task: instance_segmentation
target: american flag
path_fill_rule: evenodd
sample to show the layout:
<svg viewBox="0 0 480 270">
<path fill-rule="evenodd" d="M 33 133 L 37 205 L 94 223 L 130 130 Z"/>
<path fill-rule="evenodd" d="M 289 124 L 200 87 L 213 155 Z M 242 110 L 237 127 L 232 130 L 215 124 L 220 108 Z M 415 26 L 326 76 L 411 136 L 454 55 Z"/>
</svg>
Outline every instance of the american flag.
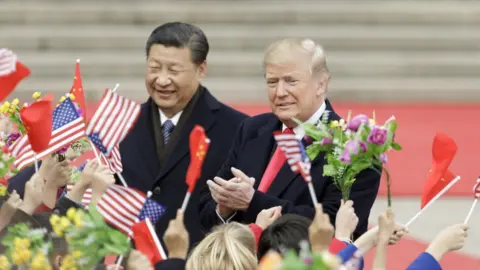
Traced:
<svg viewBox="0 0 480 270">
<path fill-rule="evenodd" d="M 305 151 L 305 149 L 301 141 L 297 138 L 295 134 L 286 134 L 278 131 L 274 132 L 274 137 L 277 143 L 277 147 L 279 147 L 284 153 L 288 163 L 294 173 L 300 173 L 307 183 L 312 181 L 310 173 L 311 163 Z"/>
<path fill-rule="evenodd" d="M 85 192 L 80 203 L 86 207 L 90 204 L 92 196 L 92 189 L 90 188 L 88 188 Z M 70 193 L 72 190 L 74 186 L 74 184 L 67 184 L 66 189 L 66 193 Z"/>
<path fill-rule="evenodd" d="M 98 108 L 92 118 L 87 128 L 87 135 L 93 135 L 94 133 L 98 133 L 98 138 L 107 151 L 105 153 L 109 154 L 123 139 L 135 123 L 140 113 L 140 105 L 128 99 L 117 94 L 109 89 L 106 89 L 104 96 Z"/>
<path fill-rule="evenodd" d="M 480 176 L 477 180 L 477 181 L 473 188 L 473 194 L 475 198 L 476 199 L 480 199 Z"/>
<path fill-rule="evenodd" d="M 75 106 L 71 100 L 68 97 L 64 102 L 60 103 L 58 107 L 53 111 L 52 132 L 52 136 L 48 148 L 40 153 L 36 153 L 36 158 L 40 159 L 55 152 L 64 147 L 67 146 L 85 136 L 85 125 L 83 117 L 80 116 Z M 28 135 L 25 134 L 9 147 L 9 150 L 15 158 L 14 165 L 20 170 L 35 162 L 35 155 L 28 140 Z"/>
<path fill-rule="evenodd" d="M 5 48 L 0 48 L 0 76 L 5 76 L 12 73 L 16 71 L 17 56 L 11 51 Z"/>
<path fill-rule="evenodd" d="M 110 153 L 107 153 L 107 149 L 106 148 L 103 144 L 99 137 L 99 133 L 94 133 L 87 136 L 89 137 L 89 138 L 92 142 L 102 154 L 101 161 L 104 165 L 108 166 L 110 170 L 113 174 L 120 173 L 123 171 L 123 167 L 121 159 L 121 157 L 118 145 L 114 146 L 114 147 Z"/>
<path fill-rule="evenodd" d="M 132 226 L 137 222 L 147 217 L 152 218 L 153 215 L 149 212 L 154 210 L 155 214 L 160 211 L 160 217 L 165 211 L 165 207 L 158 204 L 156 209 L 150 209 L 147 211 L 143 211 L 145 205 L 148 201 L 147 195 L 137 190 L 116 185 L 111 185 L 102 196 L 97 205 L 97 209 L 107 222 L 114 227 L 128 235 L 132 235 Z"/>
</svg>

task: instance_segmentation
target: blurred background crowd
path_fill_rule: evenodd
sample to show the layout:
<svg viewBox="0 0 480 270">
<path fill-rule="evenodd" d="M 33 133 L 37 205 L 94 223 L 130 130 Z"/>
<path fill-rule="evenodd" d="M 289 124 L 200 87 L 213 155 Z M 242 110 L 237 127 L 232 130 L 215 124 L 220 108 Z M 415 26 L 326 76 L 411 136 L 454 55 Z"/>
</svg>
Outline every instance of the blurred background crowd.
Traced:
<svg viewBox="0 0 480 270">
<path fill-rule="evenodd" d="M 390 0 L 379 1 L 307 0 L 210 0 L 206 1 L 168 0 L 82 0 L 1 0 L 0 5 L 0 46 L 13 50 L 32 71 L 32 75 L 18 86 L 15 95 L 21 100 L 29 98 L 34 91 L 52 92 L 58 97 L 70 91 L 76 58 L 81 59 L 83 82 L 87 100 L 98 100 L 105 88 L 120 84 L 119 93 L 138 101 L 146 100 L 148 96 L 144 86 L 145 62 L 145 40 L 156 26 L 169 21 L 180 21 L 192 23 L 200 27 L 208 37 L 211 47 L 208 59 L 208 71 L 204 84 L 219 99 L 251 115 L 269 110 L 262 68 L 263 52 L 267 44 L 279 38 L 294 37 L 310 38 L 323 45 L 331 76 L 328 97 L 334 102 L 336 111 L 345 117 L 347 111 L 371 113 L 375 110 L 377 117 L 383 119 L 394 113 L 399 122 L 398 140 L 404 147 L 404 151 L 391 155 L 389 164 L 393 183 L 393 207 L 398 222 L 405 222 L 420 209 L 419 196 L 431 162 L 431 145 L 435 132 L 442 130 L 456 140 L 459 149 L 451 169 L 463 179 L 412 226 L 410 238 L 392 247 L 388 261 L 394 270 L 397 262 L 410 261 L 426 247 L 422 241 L 430 241 L 444 227 L 450 224 L 462 222 L 473 199 L 471 188 L 479 175 L 478 167 L 480 147 L 477 134 L 480 111 L 480 1 L 412 1 Z M 445 269 L 458 269 L 458 262 L 462 262 L 462 269 L 480 269 L 480 250 L 475 240 L 480 238 L 479 230 L 472 230 L 466 246 L 461 252 L 448 254 L 442 262 Z M 386 205 L 384 198 L 385 188 L 382 183 L 381 191 L 371 215 L 373 224 Z M 480 228 L 480 213 L 473 215 L 469 225 L 473 228 Z"/>
</svg>

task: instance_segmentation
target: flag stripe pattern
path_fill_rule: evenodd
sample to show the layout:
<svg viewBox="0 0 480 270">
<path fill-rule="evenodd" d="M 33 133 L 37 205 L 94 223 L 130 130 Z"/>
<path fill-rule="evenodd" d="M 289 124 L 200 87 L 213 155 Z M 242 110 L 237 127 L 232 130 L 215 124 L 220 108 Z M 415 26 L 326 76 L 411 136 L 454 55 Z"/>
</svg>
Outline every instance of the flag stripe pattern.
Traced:
<svg viewBox="0 0 480 270">
<path fill-rule="evenodd" d="M 137 222 L 147 197 L 141 192 L 130 188 L 126 188 L 118 185 L 111 185 L 102 196 L 97 205 L 97 209 L 107 222 L 127 235 L 132 235 L 132 227 L 135 222 Z"/>
<path fill-rule="evenodd" d="M 297 138 L 295 134 L 285 134 L 281 132 L 274 132 L 274 137 L 277 143 L 277 147 L 279 147 L 285 155 L 288 163 L 294 173 L 300 173 L 303 177 L 306 182 L 311 182 L 311 177 L 310 173 L 311 163 L 306 153 L 303 145 L 301 141 Z"/>
<path fill-rule="evenodd" d="M 0 76 L 5 76 L 10 74 L 16 71 L 16 67 L 17 57 L 13 52 L 5 48 L 0 48 Z"/>
<path fill-rule="evenodd" d="M 477 181 L 473 188 L 473 194 L 475 198 L 476 199 L 480 199 L 480 176 L 477 180 Z"/>
<path fill-rule="evenodd" d="M 95 133 L 88 135 L 88 136 L 91 141 L 102 154 L 101 156 L 101 160 L 102 164 L 108 166 L 110 170 L 113 174 L 120 173 L 123 171 L 123 167 L 121 159 L 121 157 L 118 145 L 115 146 L 110 153 L 107 153 L 107 149 L 106 148 L 103 144 L 99 137 L 99 133 Z"/>
<path fill-rule="evenodd" d="M 92 196 L 92 189 L 90 188 L 88 188 L 85 192 L 82 198 L 81 203 L 86 207 L 90 204 Z M 67 194 L 71 192 L 74 186 L 74 184 L 68 184 L 66 187 Z"/>
<path fill-rule="evenodd" d="M 86 131 L 84 120 L 82 116 L 80 116 L 75 106 L 71 100 L 68 98 L 60 104 L 53 112 L 52 131 L 52 136 L 48 148 L 40 153 L 36 153 L 36 158 L 40 159 L 55 152 L 64 147 L 69 145 L 85 136 L 85 129 Z M 9 147 L 9 150 L 15 158 L 14 165 L 20 170 L 35 162 L 35 154 L 28 140 L 28 135 L 26 134 L 19 138 L 16 142 Z"/>
<path fill-rule="evenodd" d="M 98 137 L 106 149 L 106 154 L 110 154 L 114 147 L 120 143 L 136 122 L 140 112 L 140 105 L 128 99 L 117 94 L 109 89 L 106 89 L 104 96 L 98 108 L 92 118 L 87 128 L 87 136 L 98 132 Z"/>
</svg>

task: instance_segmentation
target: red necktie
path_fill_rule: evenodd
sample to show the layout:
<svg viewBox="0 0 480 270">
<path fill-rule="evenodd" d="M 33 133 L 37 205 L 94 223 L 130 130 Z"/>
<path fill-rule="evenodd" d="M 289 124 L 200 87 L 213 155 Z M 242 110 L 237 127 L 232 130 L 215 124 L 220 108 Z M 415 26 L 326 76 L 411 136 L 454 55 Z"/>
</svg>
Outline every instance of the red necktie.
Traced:
<svg viewBox="0 0 480 270">
<path fill-rule="evenodd" d="M 277 147 L 267 167 L 261 180 L 259 185 L 258 190 L 262 192 L 266 193 L 273 182 L 273 181 L 282 167 L 286 161 L 286 159 L 285 155 L 281 150 L 279 147 Z M 284 134 L 294 134 L 293 130 L 290 128 L 288 128 L 283 131 Z"/>
</svg>

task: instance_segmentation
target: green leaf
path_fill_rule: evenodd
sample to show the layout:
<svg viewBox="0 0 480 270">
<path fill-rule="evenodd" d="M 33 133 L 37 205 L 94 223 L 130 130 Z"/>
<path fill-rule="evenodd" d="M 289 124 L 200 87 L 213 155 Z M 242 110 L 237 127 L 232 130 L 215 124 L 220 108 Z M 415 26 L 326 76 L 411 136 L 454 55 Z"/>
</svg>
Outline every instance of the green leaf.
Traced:
<svg viewBox="0 0 480 270">
<path fill-rule="evenodd" d="M 400 144 L 393 142 L 391 145 L 391 146 L 394 150 L 398 151 L 402 150 L 402 148 Z"/>
<path fill-rule="evenodd" d="M 323 176 L 335 176 L 337 174 L 337 170 L 334 165 L 330 164 L 325 164 L 323 168 Z"/>
</svg>

